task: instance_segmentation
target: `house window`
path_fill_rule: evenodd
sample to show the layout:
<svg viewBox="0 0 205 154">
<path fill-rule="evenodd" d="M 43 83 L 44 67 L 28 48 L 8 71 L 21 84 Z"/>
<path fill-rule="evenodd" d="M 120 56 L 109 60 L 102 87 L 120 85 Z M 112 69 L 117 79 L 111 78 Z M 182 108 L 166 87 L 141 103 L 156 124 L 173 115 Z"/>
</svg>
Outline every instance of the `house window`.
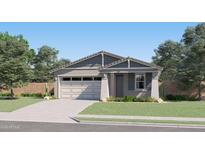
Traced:
<svg viewBox="0 0 205 154">
<path fill-rule="evenodd" d="M 72 77 L 72 81 L 81 81 L 81 77 Z"/>
<path fill-rule="evenodd" d="M 64 76 L 63 81 L 69 81 L 72 80 L 68 77 L 65 77 Z"/>
<path fill-rule="evenodd" d="M 83 77 L 83 81 L 92 81 L 93 80 L 92 77 Z"/>
<path fill-rule="evenodd" d="M 145 89 L 145 84 L 146 86 L 145 79 L 145 74 L 135 74 L 135 88 L 136 90 L 141 89 L 139 90 Z"/>
<path fill-rule="evenodd" d="M 94 80 L 99 81 L 103 78 L 100 77 L 94 77 Z"/>
</svg>

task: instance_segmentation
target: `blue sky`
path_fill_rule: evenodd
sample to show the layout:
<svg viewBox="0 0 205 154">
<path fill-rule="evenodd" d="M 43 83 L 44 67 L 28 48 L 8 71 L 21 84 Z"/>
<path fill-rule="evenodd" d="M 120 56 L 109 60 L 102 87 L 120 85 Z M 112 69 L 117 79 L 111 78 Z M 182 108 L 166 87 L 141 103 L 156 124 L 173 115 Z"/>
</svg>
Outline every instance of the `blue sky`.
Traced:
<svg viewBox="0 0 205 154">
<path fill-rule="evenodd" d="M 151 58 L 154 54 L 154 49 L 158 48 L 158 45 L 166 40 L 170 39 L 176 41 L 180 41 L 182 35 L 186 27 L 190 26 L 194 26 L 198 23 L 148 23 L 83 23 L 12 23 L 0 23 L 0 32 L 8 32 L 13 35 L 21 34 L 29 41 L 30 47 L 36 50 L 43 45 L 48 45 L 55 48 L 59 50 L 59 58 L 67 58 L 73 61 L 93 53 L 103 50 L 107 51 L 124 56 L 129 56 L 150 62 Z"/>
</svg>

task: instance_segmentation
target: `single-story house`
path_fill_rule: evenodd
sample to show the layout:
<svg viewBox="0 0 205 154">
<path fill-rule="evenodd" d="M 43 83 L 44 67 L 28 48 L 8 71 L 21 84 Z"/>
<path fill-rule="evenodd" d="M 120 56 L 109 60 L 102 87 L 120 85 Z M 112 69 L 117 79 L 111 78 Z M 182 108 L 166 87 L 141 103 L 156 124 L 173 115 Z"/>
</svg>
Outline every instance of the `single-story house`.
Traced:
<svg viewBox="0 0 205 154">
<path fill-rule="evenodd" d="M 52 72 L 55 78 L 54 93 L 57 98 L 80 99 L 93 99 L 105 101 L 110 96 L 116 97 L 131 96 L 137 96 L 135 97 L 144 96 L 150 96 L 156 99 L 160 98 L 159 97 L 159 92 L 158 79 L 162 68 L 153 64 L 142 61 L 134 58 L 128 57 L 127 58 L 111 53 L 105 51 L 101 51 L 96 53 L 80 59 L 62 67 L 54 70 Z"/>
</svg>

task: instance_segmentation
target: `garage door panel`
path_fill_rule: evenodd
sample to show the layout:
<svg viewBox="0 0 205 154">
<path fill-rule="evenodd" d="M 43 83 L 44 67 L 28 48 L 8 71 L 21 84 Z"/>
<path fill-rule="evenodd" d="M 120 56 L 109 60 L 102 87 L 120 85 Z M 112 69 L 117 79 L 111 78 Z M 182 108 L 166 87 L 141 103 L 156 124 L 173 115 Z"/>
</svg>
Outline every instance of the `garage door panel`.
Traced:
<svg viewBox="0 0 205 154">
<path fill-rule="evenodd" d="M 101 83 L 101 81 L 64 81 L 62 82 L 61 83 L 61 98 L 78 99 L 100 99 Z"/>
<path fill-rule="evenodd" d="M 77 88 L 75 89 L 70 90 L 74 93 L 80 93 L 84 90 L 82 89 Z"/>
</svg>

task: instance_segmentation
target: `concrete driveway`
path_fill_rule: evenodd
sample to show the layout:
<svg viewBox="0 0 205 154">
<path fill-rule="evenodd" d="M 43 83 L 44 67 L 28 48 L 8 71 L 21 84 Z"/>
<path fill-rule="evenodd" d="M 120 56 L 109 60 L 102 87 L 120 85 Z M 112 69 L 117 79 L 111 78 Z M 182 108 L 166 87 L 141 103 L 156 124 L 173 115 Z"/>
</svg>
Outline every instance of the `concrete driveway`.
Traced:
<svg viewBox="0 0 205 154">
<path fill-rule="evenodd" d="M 76 115 L 83 110 L 88 106 L 92 104 L 97 101 L 89 100 L 75 100 L 59 99 L 55 99 L 57 100 L 44 101 L 25 107 L 12 112 L 0 112 L 0 120 L 17 121 L 25 121 L 42 122 L 46 122 L 65 123 L 76 123 L 75 121 L 70 118 L 71 117 Z"/>
</svg>

